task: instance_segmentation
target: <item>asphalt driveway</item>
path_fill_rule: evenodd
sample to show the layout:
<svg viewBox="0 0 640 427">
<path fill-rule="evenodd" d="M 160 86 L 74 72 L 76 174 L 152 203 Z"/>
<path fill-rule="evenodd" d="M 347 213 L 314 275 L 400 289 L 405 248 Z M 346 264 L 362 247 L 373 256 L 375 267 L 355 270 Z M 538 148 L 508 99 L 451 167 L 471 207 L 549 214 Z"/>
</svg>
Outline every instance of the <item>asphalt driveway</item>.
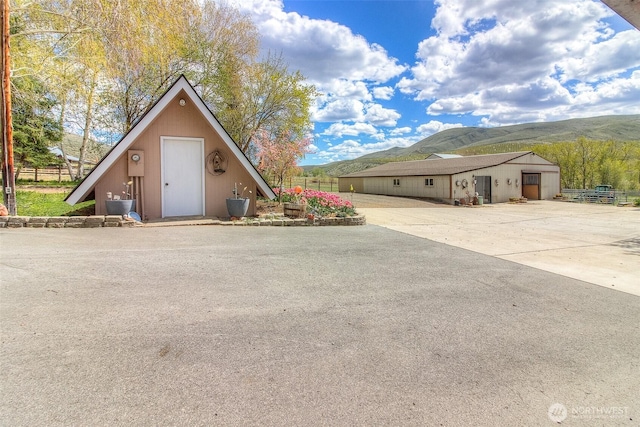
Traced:
<svg viewBox="0 0 640 427">
<path fill-rule="evenodd" d="M 15 426 L 85 425 L 527 425 L 551 425 L 564 416 L 563 425 L 637 425 L 640 415 L 638 376 L 640 365 L 640 298 L 509 261 L 372 225 L 357 227 L 221 227 L 217 226 L 115 229 L 0 229 L 0 424 Z"/>
</svg>

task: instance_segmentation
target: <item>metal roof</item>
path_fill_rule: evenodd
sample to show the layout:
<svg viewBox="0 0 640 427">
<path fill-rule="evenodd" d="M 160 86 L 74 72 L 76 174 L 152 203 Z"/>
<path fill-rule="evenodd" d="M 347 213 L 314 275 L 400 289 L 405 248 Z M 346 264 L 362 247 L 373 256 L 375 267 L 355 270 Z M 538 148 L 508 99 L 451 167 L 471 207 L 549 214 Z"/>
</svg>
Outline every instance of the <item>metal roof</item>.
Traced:
<svg viewBox="0 0 640 427">
<path fill-rule="evenodd" d="M 54 155 L 61 158 L 65 156 L 62 150 L 58 147 L 49 147 L 49 152 Z M 72 161 L 78 162 L 79 158 L 70 155 L 66 155 L 67 160 Z"/>
<path fill-rule="evenodd" d="M 427 159 L 447 158 L 458 158 L 463 156 L 455 154 L 438 153 L 434 153 L 427 157 Z"/>
<path fill-rule="evenodd" d="M 449 158 L 409 161 L 387 163 L 382 165 L 361 171 L 342 176 L 342 178 L 350 177 L 383 177 L 406 176 L 449 175 L 466 172 L 499 165 L 531 153 L 531 151 L 526 151 L 522 152 L 518 152 L 484 155 L 467 156 L 456 158 Z"/>
</svg>

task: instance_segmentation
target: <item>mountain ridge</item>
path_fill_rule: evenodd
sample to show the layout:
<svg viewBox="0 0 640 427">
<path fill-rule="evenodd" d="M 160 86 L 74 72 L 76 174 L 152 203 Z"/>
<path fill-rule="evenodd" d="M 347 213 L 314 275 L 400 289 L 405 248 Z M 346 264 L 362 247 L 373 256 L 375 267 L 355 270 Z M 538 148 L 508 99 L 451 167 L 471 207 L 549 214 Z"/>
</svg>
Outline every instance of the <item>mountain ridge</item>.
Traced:
<svg viewBox="0 0 640 427">
<path fill-rule="evenodd" d="M 396 147 L 362 156 L 355 159 L 335 162 L 324 165 L 305 166 L 303 170 L 308 171 L 319 167 L 331 176 L 340 176 L 392 161 L 423 159 L 433 153 L 464 151 L 466 155 L 473 154 L 474 149 L 485 146 L 494 145 L 497 153 L 503 148 L 507 151 L 512 151 L 520 146 L 559 142 L 574 141 L 581 137 L 593 140 L 640 141 L 640 114 L 638 115 L 613 115 L 574 119 L 551 122 L 536 122 L 490 128 L 472 127 L 453 128 L 442 131 L 423 139 L 408 147 Z"/>
</svg>

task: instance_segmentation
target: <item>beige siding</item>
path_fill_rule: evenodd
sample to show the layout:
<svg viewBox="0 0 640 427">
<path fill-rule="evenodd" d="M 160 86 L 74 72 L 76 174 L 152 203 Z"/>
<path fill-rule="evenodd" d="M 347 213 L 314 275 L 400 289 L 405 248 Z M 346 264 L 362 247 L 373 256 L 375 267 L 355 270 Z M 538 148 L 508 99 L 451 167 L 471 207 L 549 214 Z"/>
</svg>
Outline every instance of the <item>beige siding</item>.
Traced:
<svg viewBox="0 0 640 427">
<path fill-rule="evenodd" d="M 451 203 L 458 199 L 476 195 L 475 176 L 491 176 L 491 200 L 486 200 L 486 203 L 494 203 L 507 202 L 510 197 L 522 197 L 522 172 L 529 172 L 541 173 L 540 194 L 542 199 L 550 199 L 560 191 L 560 178 L 559 167 L 534 154 L 534 152 L 499 165 L 451 175 L 425 176 L 413 176 L 340 178 L 341 192 L 343 187 L 348 187 L 349 183 L 360 180 L 364 193 L 439 199 Z M 434 186 L 428 186 L 424 183 L 426 178 L 434 180 Z M 464 189 L 462 185 L 463 180 L 467 180 L 468 186 Z"/>
<path fill-rule="evenodd" d="M 447 174 L 446 176 L 409 176 L 364 178 L 364 192 L 371 194 L 381 194 L 399 196 L 415 197 L 439 199 L 444 199 L 449 198 L 450 186 L 450 179 Z M 429 186 L 425 185 L 425 179 L 433 179 L 433 186 Z M 399 180 L 399 184 L 394 186 L 394 180 Z"/>
<path fill-rule="evenodd" d="M 161 136 L 204 138 L 204 157 L 215 150 L 220 150 L 229 160 L 226 172 L 215 176 L 205 172 L 205 212 L 207 216 L 227 217 L 226 198 L 232 196 L 232 191 L 236 182 L 248 187 L 245 196 L 250 196 L 251 202 L 248 214 L 255 215 L 255 206 L 256 184 L 240 163 L 227 148 L 224 142 L 192 103 L 188 102 L 184 107 L 179 106 L 178 101 L 182 94 L 177 96 L 131 146 L 130 150 L 142 150 L 144 154 L 144 173 L 143 184 L 145 219 L 162 218 L 161 147 Z M 105 173 L 95 186 L 96 214 L 105 214 L 104 202 L 108 191 L 119 195 L 123 189 L 123 183 L 129 180 L 127 169 L 127 159 L 123 157 L 117 160 L 109 171 Z"/>
<path fill-rule="evenodd" d="M 475 176 L 491 176 L 491 201 L 485 201 L 488 203 L 496 203 L 507 202 L 512 197 L 522 197 L 522 171 L 541 172 L 541 199 L 551 199 L 559 190 L 560 183 L 559 168 L 549 163 L 536 165 L 531 163 L 523 164 L 522 163 L 514 164 L 507 163 L 502 165 L 489 168 L 481 169 L 466 173 L 453 175 L 453 200 L 467 196 L 467 190 L 471 195 L 475 195 L 476 190 L 473 182 Z M 456 182 L 461 182 L 466 179 L 469 184 L 467 188 L 463 190 L 462 185 L 456 185 Z"/>
<path fill-rule="evenodd" d="M 339 192 L 350 192 L 352 187 L 354 192 L 358 193 L 364 193 L 364 178 L 339 178 L 338 183 Z"/>
</svg>

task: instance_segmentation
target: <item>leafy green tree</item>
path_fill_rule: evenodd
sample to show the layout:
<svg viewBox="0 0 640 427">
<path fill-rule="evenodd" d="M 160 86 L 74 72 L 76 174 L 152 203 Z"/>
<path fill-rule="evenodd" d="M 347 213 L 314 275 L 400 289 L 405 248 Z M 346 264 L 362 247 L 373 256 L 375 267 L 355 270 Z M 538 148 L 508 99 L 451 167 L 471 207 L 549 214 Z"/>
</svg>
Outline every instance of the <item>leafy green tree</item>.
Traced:
<svg viewBox="0 0 640 427">
<path fill-rule="evenodd" d="M 50 154 L 48 146 L 62 140 L 62 128 L 53 115 L 52 110 L 56 102 L 47 91 L 43 83 L 33 76 L 26 76 L 19 79 L 14 79 L 13 84 L 19 90 L 13 91 L 12 110 L 13 117 L 14 159 L 16 166 L 16 179 L 22 167 L 27 164 L 37 169 L 57 162 L 56 157 Z"/>
<path fill-rule="evenodd" d="M 68 128 L 81 129 L 83 140 L 80 155 L 82 161 L 92 135 L 98 133 L 124 134 L 136 122 L 180 74 L 185 74 L 243 151 L 255 159 L 254 137 L 259 128 L 268 129 L 273 135 L 287 131 L 301 139 L 311 125 L 309 108 L 315 97 L 315 88 L 306 85 L 300 72 L 290 72 L 281 57 L 270 55 L 263 60 L 257 60 L 259 49 L 259 34 L 252 20 L 227 4 L 211 0 L 157 0 L 114 2 L 99 0 L 68 0 L 60 3 L 47 0 L 16 0 L 12 14 L 23 26 L 14 56 L 23 59 L 13 71 L 25 75 L 37 75 L 52 85 L 50 91 L 59 100 L 59 122 Z"/>
<path fill-rule="evenodd" d="M 325 169 L 318 167 L 314 167 L 311 173 L 313 177 L 320 177 L 318 178 L 324 177 L 326 176 L 326 172 Z"/>
<path fill-rule="evenodd" d="M 245 86 L 246 90 L 246 106 L 245 124 L 243 131 L 236 135 L 237 141 L 243 151 L 248 152 L 251 141 L 259 128 L 268 129 L 273 135 L 286 131 L 299 140 L 311 126 L 311 122 L 309 109 L 315 95 L 315 87 L 304 85 L 304 78 L 299 72 L 289 73 L 286 65 L 281 57 L 269 56 L 268 58 L 252 67 L 250 79 Z"/>
<path fill-rule="evenodd" d="M 582 137 L 573 142 L 565 142 L 535 145 L 530 148 L 543 157 L 559 165 L 561 170 L 561 182 L 562 188 L 593 188 L 599 184 L 608 184 L 620 189 L 633 189 L 638 187 L 640 164 L 640 142 L 632 142 L 602 141 L 590 140 Z"/>
</svg>

